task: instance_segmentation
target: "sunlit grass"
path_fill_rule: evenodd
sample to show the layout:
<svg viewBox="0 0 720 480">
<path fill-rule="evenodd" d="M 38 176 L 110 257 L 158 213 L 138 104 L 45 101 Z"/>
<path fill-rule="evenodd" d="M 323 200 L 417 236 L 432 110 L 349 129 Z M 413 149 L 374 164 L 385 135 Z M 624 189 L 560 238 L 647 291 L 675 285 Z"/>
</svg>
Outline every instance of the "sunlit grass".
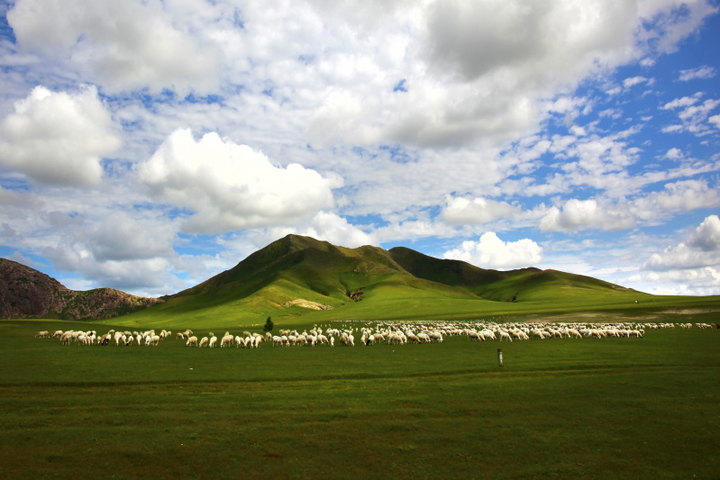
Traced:
<svg viewBox="0 0 720 480">
<path fill-rule="evenodd" d="M 720 332 L 711 329 L 649 331 L 644 339 L 557 340 L 504 343 L 476 343 L 460 337 L 447 339 L 443 344 L 343 348 L 318 347 L 200 350 L 170 337 L 158 347 L 63 347 L 55 340 L 33 339 L 35 329 L 70 328 L 69 323 L 3 321 L 0 372 L 0 458 L 6 478 L 96 478 L 98 471 L 111 478 L 612 478 L 716 478 L 720 461 L 711 451 L 720 430 L 720 413 L 716 410 L 720 388 Z M 496 366 L 496 348 L 504 349 L 505 367 Z"/>
</svg>

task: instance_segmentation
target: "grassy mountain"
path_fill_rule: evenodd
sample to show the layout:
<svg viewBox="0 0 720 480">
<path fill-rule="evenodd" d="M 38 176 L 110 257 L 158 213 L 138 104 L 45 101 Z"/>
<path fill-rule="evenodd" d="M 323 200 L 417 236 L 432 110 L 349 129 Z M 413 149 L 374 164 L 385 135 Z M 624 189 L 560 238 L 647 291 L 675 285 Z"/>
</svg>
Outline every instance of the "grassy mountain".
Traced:
<svg viewBox="0 0 720 480">
<path fill-rule="evenodd" d="M 595 298 L 599 296 L 625 294 L 637 297 L 646 295 L 633 290 L 590 277 L 552 270 L 542 270 L 535 268 L 528 268 L 506 271 L 483 269 L 459 260 L 441 259 L 434 258 L 404 247 L 395 247 L 388 252 L 402 267 L 415 276 L 436 282 L 464 289 L 482 298 L 498 301 L 522 301 L 550 299 L 563 295 L 579 297 L 591 295 Z"/>
<path fill-rule="evenodd" d="M 556 271 L 533 268 L 505 271 L 482 269 L 461 261 L 436 259 L 407 248 L 397 247 L 390 250 L 369 246 L 346 248 L 308 237 L 289 235 L 248 256 L 233 268 L 219 274 L 196 286 L 165 298 L 163 303 L 121 319 L 132 323 L 162 325 L 260 325 L 268 315 L 289 323 L 306 323 L 337 319 L 470 318 L 496 314 L 514 314 L 594 308 L 613 308 L 618 305 L 630 306 L 640 300 L 644 302 L 652 296 L 593 278 Z"/>
<path fill-rule="evenodd" d="M 704 312 L 720 312 L 720 297 L 661 297 L 649 295 L 593 278 L 558 271 L 533 268 L 505 271 L 482 269 L 461 261 L 434 258 L 407 248 L 397 247 L 390 250 L 369 246 L 351 249 L 297 235 L 289 235 L 248 256 L 234 267 L 182 292 L 159 299 L 145 299 L 110 289 L 77 292 L 67 289 L 54 279 L 9 260 L 0 261 L 0 317 L 39 316 L 74 319 L 92 319 L 111 318 L 110 323 L 160 327 L 261 326 L 270 315 L 278 326 L 351 319 L 459 319 L 522 315 L 561 315 L 573 312 L 639 311 L 643 309 L 702 308 Z"/>
<path fill-rule="evenodd" d="M 36 270 L 16 262 L 0 258 L 0 318 L 38 318 L 42 317 L 78 320 L 110 318 L 140 309 L 158 302 L 158 300 L 131 295 L 114 289 L 102 288 L 85 291 L 75 291 L 67 288 L 55 279 Z"/>
<path fill-rule="evenodd" d="M 470 298 L 471 294 L 412 275 L 396 262 L 386 250 L 370 246 L 353 249 L 341 247 L 307 237 L 289 235 L 252 254 L 233 268 L 219 274 L 196 286 L 165 298 L 163 303 L 145 312 L 138 313 L 134 318 L 172 322 L 180 318 L 194 318 L 201 322 L 218 317 L 241 320 L 253 317 L 264 321 L 267 315 L 297 315 L 309 313 L 308 304 L 324 311 L 350 311 L 355 304 L 374 303 L 382 297 L 394 298 L 399 296 L 420 297 L 426 291 L 438 296 Z"/>
</svg>

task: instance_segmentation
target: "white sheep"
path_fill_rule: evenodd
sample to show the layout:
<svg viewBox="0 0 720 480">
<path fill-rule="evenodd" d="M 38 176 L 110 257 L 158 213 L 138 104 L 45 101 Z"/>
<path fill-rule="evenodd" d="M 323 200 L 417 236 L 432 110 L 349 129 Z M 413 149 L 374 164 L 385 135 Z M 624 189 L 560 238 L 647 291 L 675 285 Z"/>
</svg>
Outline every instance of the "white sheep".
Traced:
<svg viewBox="0 0 720 480">
<path fill-rule="evenodd" d="M 582 338 L 582 336 L 580 332 L 575 328 L 568 328 L 566 334 L 567 332 L 568 337 L 581 338 Z"/>
<path fill-rule="evenodd" d="M 483 336 L 485 340 L 495 340 L 497 339 L 495 334 L 496 333 L 491 330 L 486 328 L 479 332 L 479 333 Z"/>
<path fill-rule="evenodd" d="M 63 345 L 67 345 L 72 341 L 74 340 L 73 333 L 75 333 L 71 330 L 65 332 L 61 335 L 60 340 Z"/>
<path fill-rule="evenodd" d="M 197 346 L 198 344 L 198 340 L 197 336 L 192 335 L 188 337 L 186 342 L 186 346 Z"/>
<path fill-rule="evenodd" d="M 439 343 L 443 343 L 443 337 L 441 332 L 436 330 L 429 332 L 428 335 L 431 341 L 435 341 Z"/>
<path fill-rule="evenodd" d="M 203 347 L 207 345 L 209 341 L 209 339 L 207 336 L 203 336 L 198 345 L 199 348 Z"/>
<path fill-rule="evenodd" d="M 222 348 L 231 346 L 234 340 L 234 336 L 229 334 L 230 333 L 226 333 L 222 338 L 220 343 L 220 347 Z"/>
</svg>

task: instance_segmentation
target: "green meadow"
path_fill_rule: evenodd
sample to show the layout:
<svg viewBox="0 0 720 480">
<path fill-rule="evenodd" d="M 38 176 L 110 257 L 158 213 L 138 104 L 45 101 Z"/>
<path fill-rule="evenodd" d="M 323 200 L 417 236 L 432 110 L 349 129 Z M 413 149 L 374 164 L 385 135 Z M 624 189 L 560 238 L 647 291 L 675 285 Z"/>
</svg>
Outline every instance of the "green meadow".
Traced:
<svg viewBox="0 0 720 480">
<path fill-rule="evenodd" d="M 0 478 L 141 478 L 251 479 L 255 478 L 420 479 L 454 478 L 483 479 L 717 479 L 720 465 L 717 449 L 720 433 L 720 329 L 649 329 L 644 338 L 566 339 L 476 343 L 464 337 L 448 337 L 442 344 L 280 348 L 265 344 L 260 349 L 191 349 L 175 338 L 167 338 L 158 347 L 62 346 L 57 339 L 33 339 L 35 331 L 78 328 L 105 331 L 109 325 L 35 320 L 0 320 Z M 497 367 L 496 348 L 503 348 L 504 367 Z"/>
</svg>

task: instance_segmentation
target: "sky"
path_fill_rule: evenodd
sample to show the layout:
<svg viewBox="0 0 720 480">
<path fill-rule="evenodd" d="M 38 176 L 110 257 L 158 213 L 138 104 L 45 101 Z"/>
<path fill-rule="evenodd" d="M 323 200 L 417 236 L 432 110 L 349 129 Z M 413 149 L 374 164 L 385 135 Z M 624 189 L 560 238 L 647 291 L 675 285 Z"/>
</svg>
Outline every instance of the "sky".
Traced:
<svg viewBox="0 0 720 480">
<path fill-rule="evenodd" d="M 230 268 L 255 251 L 291 232 L 346 246 L 405 246 L 435 257 L 461 259 L 483 268 L 506 270 L 532 266 L 588 275 L 653 294 L 720 295 L 720 2 L 660 0 L 246 0 L 13 0 L 0 4 L 0 255 L 40 270 L 76 290 L 111 287 L 148 297 L 176 293 Z"/>
</svg>

